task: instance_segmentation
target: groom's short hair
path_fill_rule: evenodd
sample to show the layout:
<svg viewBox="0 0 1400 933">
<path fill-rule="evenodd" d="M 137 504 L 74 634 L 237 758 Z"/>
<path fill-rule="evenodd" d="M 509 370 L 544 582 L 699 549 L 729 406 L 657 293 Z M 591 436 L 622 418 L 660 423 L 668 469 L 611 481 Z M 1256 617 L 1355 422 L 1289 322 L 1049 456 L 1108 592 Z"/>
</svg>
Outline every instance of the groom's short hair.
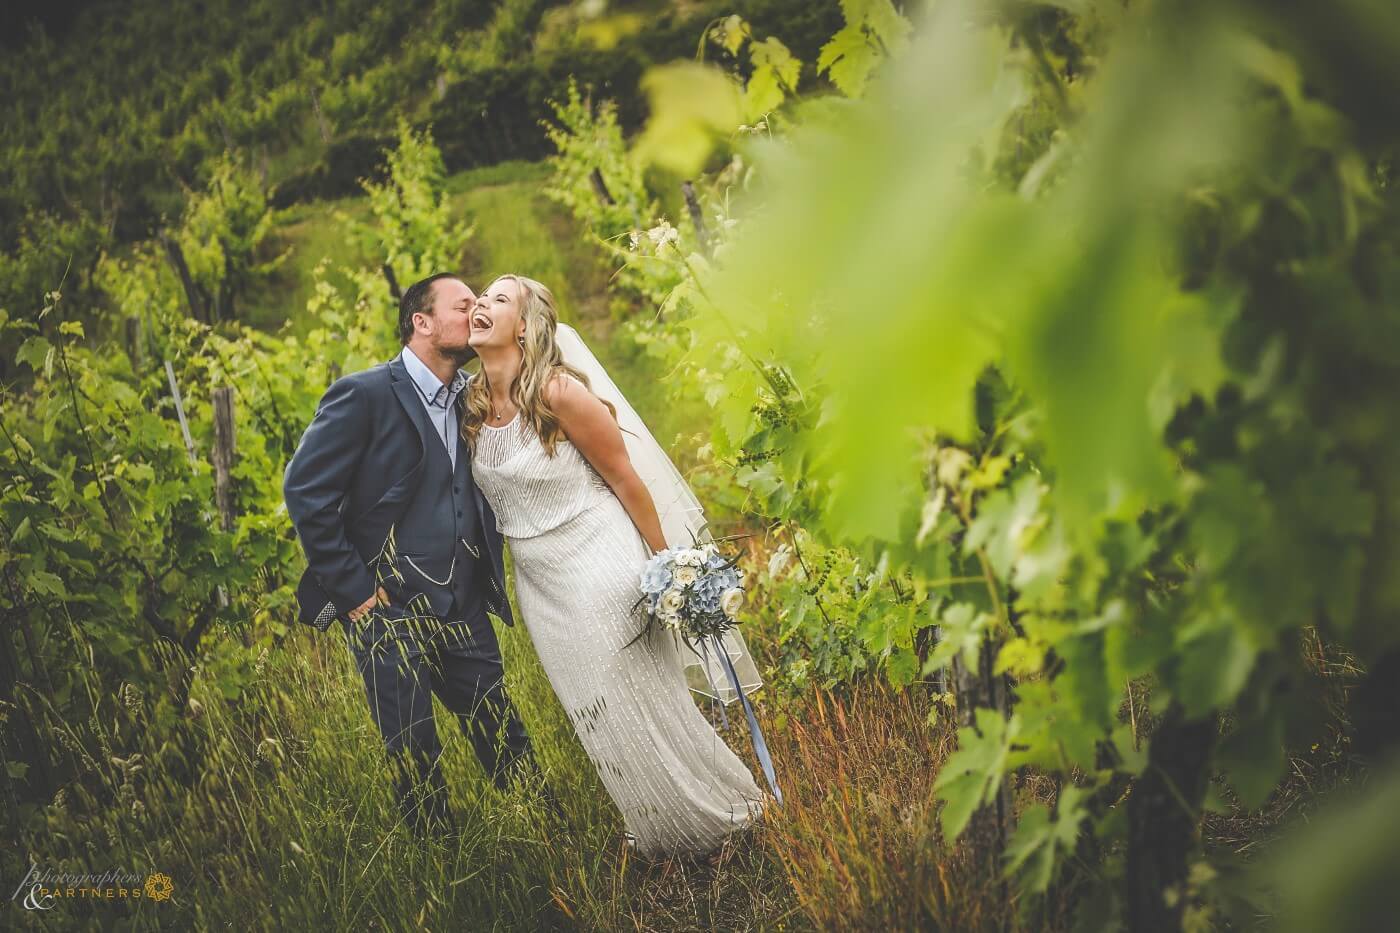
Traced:
<svg viewBox="0 0 1400 933">
<path fill-rule="evenodd" d="M 451 273 L 437 273 L 412 284 L 403 292 L 399 306 L 398 330 L 402 345 L 406 345 L 411 339 L 414 332 L 413 315 L 417 313 L 432 314 L 434 284 L 441 279 L 461 279 L 458 275 Z"/>
</svg>

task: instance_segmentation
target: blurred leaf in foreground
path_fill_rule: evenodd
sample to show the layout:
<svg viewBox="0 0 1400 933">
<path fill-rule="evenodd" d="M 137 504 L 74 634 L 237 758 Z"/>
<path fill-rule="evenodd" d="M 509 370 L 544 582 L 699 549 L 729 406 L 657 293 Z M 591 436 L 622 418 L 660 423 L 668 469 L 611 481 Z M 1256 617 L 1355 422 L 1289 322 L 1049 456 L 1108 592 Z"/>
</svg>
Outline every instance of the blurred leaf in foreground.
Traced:
<svg viewBox="0 0 1400 933">
<path fill-rule="evenodd" d="M 1364 791 L 1340 798 L 1309 818 L 1309 825 L 1284 840 L 1282 851 L 1267 864 L 1282 904 L 1277 916 L 1281 929 L 1292 931 L 1327 930 L 1340 933 L 1394 929 L 1400 909 L 1400 885 L 1396 884 L 1400 862 L 1400 767 L 1392 767 L 1388 773 L 1375 773 Z"/>
</svg>

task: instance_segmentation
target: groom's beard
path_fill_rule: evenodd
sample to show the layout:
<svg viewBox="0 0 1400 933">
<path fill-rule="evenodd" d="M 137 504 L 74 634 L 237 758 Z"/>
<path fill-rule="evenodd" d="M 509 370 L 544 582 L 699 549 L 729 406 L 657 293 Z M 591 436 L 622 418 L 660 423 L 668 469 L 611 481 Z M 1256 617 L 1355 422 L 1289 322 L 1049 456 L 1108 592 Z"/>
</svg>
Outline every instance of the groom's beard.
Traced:
<svg viewBox="0 0 1400 933">
<path fill-rule="evenodd" d="M 477 357 L 478 355 L 476 350 L 468 345 L 461 348 L 449 351 L 443 350 L 443 354 L 453 361 L 459 368 Z"/>
</svg>

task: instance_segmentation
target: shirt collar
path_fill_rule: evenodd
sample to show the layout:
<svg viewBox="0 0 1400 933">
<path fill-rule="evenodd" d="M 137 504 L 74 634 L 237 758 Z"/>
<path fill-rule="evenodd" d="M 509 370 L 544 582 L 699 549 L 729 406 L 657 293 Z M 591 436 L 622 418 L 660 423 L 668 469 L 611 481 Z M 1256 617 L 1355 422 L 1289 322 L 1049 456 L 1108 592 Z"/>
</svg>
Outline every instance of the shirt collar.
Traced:
<svg viewBox="0 0 1400 933">
<path fill-rule="evenodd" d="M 443 387 L 443 383 L 417 356 L 409 347 L 405 346 L 402 351 L 401 357 L 408 373 L 426 402 L 432 403 Z M 465 374 L 459 370 L 455 373 L 452 383 L 448 388 L 448 397 L 449 401 L 463 390 L 466 383 Z"/>
</svg>

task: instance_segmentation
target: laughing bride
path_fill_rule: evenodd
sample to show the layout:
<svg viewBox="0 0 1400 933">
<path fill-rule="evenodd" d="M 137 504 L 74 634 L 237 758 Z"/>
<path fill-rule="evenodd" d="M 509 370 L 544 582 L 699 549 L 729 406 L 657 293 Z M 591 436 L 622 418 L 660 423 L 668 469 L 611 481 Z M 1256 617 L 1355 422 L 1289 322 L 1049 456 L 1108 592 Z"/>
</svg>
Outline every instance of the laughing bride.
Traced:
<svg viewBox="0 0 1400 933">
<path fill-rule="evenodd" d="M 596 395 L 591 381 L 611 383 L 573 331 L 559 323 L 553 296 L 543 284 L 516 274 L 496 279 L 476 300 L 470 341 L 483 366 L 466 391 L 461 430 L 471 449 L 473 473 L 493 510 L 513 557 L 518 607 L 544 669 L 606 789 L 623 816 L 630 844 L 646 855 L 710 852 L 760 816 L 766 800 L 747 768 L 710 725 L 691 698 L 680 648 L 667 636 L 636 638 L 645 621 L 638 611 L 639 574 L 650 553 L 692 541 L 676 540 L 686 521 L 663 520 L 684 511 L 694 497 L 638 420 L 636 426 L 663 465 L 659 470 L 634 464 L 618 420 L 618 406 Z"/>
</svg>

